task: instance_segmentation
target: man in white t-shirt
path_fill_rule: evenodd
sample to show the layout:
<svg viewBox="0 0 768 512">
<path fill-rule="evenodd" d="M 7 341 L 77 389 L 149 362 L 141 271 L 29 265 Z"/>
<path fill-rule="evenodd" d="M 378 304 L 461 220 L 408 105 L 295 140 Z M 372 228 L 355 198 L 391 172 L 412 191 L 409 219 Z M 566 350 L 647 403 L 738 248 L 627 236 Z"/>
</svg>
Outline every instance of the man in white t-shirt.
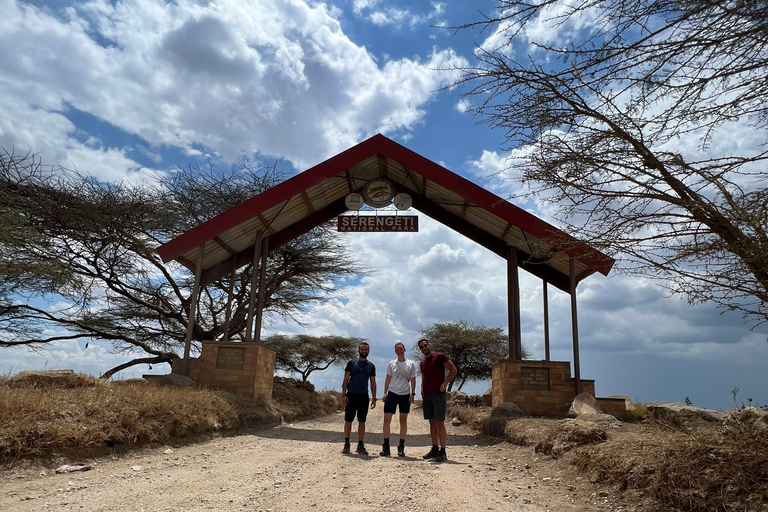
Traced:
<svg viewBox="0 0 768 512">
<path fill-rule="evenodd" d="M 393 415 L 399 407 L 400 433 L 398 452 L 398 457 L 405 457 L 404 447 L 407 431 L 407 417 L 415 396 L 416 378 L 418 367 L 415 362 L 405 358 L 405 346 L 398 342 L 395 346 L 396 359 L 390 362 L 386 371 L 386 378 L 384 386 L 384 402 L 383 447 L 380 456 L 390 456 L 390 424 Z"/>
</svg>

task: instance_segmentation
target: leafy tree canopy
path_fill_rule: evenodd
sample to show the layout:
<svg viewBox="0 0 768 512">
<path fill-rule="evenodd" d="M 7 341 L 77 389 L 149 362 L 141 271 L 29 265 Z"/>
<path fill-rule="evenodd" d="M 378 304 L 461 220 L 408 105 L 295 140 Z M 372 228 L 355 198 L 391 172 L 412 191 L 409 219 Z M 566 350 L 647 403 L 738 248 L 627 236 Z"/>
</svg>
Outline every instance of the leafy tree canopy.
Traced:
<svg viewBox="0 0 768 512">
<path fill-rule="evenodd" d="M 176 263 L 163 264 L 155 250 L 158 246 L 223 211 L 281 182 L 284 176 L 273 167 L 256 168 L 244 161 L 230 169 L 194 166 L 171 173 L 147 177 L 145 184 L 108 183 L 65 169 L 42 166 L 38 157 L 0 151 L 0 340 L 0 346 L 26 345 L 32 347 L 67 339 L 94 339 L 111 341 L 115 351 L 125 353 L 128 362 L 104 373 L 103 378 L 134 364 L 168 362 L 175 358 L 185 339 L 194 275 Z M 328 298 L 337 280 L 363 270 L 345 254 L 330 226 L 319 227 L 270 253 L 266 275 L 265 312 L 290 317 L 312 303 Z M 244 338 L 252 269 L 251 264 L 202 289 L 192 340 L 220 340 L 224 334 L 229 283 L 233 279 L 232 310 L 228 340 Z M 67 304 L 55 309 L 37 306 L 41 299 Z"/>
<path fill-rule="evenodd" d="M 429 340 L 432 351 L 441 352 L 447 355 L 457 368 L 458 372 L 455 378 L 448 387 L 449 392 L 457 382 L 459 391 L 466 382 L 490 379 L 492 365 L 497 362 L 509 358 L 509 338 L 500 327 L 476 326 L 464 320 L 456 322 L 435 323 L 421 332 L 421 337 Z M 424 359 L 416 343 L 413 350 L 414 357 L 418 359 Z M 522 358 L 526 359 L 530 357 L 530 353 L 523 347 Z"/>
<path fill-rule="evenodd" d="M 356 357 L 359 344 L 366 340 L 362 338 L 335 336 L 313 336 L 300 334 L 295 336 L 273 335 L 263 340 L 264 344 L 276 350 L 275 368 L 288 372 L 300 374 L 305 383 L 312 372 L 325 370 L 332 365 L 346 363 L 346 361 Z"/>
</svg>

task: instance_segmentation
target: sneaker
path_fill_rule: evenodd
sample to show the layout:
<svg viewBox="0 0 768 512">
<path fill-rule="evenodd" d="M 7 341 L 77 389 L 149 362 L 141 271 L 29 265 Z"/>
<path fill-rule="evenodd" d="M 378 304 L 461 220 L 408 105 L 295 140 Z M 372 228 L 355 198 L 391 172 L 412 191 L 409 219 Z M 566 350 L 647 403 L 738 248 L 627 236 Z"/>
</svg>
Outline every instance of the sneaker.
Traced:
<svg viewBox="0 0 768 512">
<path fill-rule="evenodd" d="M 399 446 L 397 450 L 397 453 L 398 457 L 405 457 L 404 448 L 403 446 Z"/>
<path fill-rule="evenodd" d="M 432 459 L 432 462 L 446 462 L 447 460 L 447 456 L 445 450 L 440 450 L 440 451 L 436 457 Z"/>
<path fill-rule="evenodd" d="M 384 445 L 380 453 L 380 456 L 387 456 L 387 457 L 391 455 L 390 450 L 390 446 L 388 445 Z"/>
<path fill-rule="evenodd" d="M 439 449 L 432 448 L 428 453 L 423 456 L 423 459 L 431 459 L 436 457 L 441 454 Z"/>
<path fill-rule="evenodd" d="M 358 444 L 356 451 L 356 453 L 364 455 L 369 455 L 366 449 L 363 444 Z"/>
<path fill-rule="evenodd" d="M 350 452 L 350 446 L 348 443 L 344 445 L 342 452 L 344 454 L 349 454 Z"/>
</svg>

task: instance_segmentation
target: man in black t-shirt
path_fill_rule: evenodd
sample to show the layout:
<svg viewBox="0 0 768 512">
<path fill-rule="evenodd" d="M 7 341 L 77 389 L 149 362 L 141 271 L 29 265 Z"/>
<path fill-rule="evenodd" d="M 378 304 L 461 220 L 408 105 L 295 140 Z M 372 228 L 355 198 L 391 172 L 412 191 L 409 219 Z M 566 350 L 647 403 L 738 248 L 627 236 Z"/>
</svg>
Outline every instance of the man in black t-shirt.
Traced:
<svg viewBox="0 0 768 512">
<path fill-rule="evenodd" d="M 356 452 L 365 455 L 369 455 L 364 445 L 365 425 L 369 405 L 368 385 L 370 381 L 372 397 L 370 401 L 370 409 L 375 408 L 376 398 L 375 365 L 367 360 L 370 349 L 368 342 L 363 342 L 358 347 L 359 358 L 348 362 L 345 368 L 342 390 L 342 402 L 345 408 L 344 444 L 343 453 L 350 454 L 350 439 L 352 423 L 357 415 L 358 423 L 358 444 Z"/>
</svg>

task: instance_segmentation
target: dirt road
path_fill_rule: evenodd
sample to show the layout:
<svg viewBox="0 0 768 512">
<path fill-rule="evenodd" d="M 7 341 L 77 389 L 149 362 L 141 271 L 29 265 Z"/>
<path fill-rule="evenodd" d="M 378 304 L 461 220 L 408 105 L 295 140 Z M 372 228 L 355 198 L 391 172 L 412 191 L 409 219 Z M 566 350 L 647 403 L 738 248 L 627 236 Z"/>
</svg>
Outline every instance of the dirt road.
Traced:
<svg viewBox="0 0 768 512">
<path fill-rule="evenodd" d="M 341 455 L 343 418 L 341 414 L 179 447 L 163 446 L 121 456 L 88 461 L 92 471 L 57 475 L 52 470 L 28 469 L 3 473 L 0 483 L 0 510 L 5 511 L 259 511 L 333 511 L 342 510 L 473 511 L 508 510 L 531 512 L 635 511 L 632 505 L 598 490 L 582 479 L 574 479 L 571 468 L 535 454 L 531 448 L 523 448 L 487 438 L 466 427 L 449 427 L 448 462 L 438 464 L 425 461 L 420 457 L 430 449 L 428 426 L 417 409 L 411 416 L 405 458 L 378 456 L 381 440 L 382 411 L 379 406 L 369 415 L 367 445 L 371 456 Z M 392 438 L 396 446 L 399 425 L 394 420 Z M 353 429 L 353 451 L 356 433 Z"/>
</svg>

